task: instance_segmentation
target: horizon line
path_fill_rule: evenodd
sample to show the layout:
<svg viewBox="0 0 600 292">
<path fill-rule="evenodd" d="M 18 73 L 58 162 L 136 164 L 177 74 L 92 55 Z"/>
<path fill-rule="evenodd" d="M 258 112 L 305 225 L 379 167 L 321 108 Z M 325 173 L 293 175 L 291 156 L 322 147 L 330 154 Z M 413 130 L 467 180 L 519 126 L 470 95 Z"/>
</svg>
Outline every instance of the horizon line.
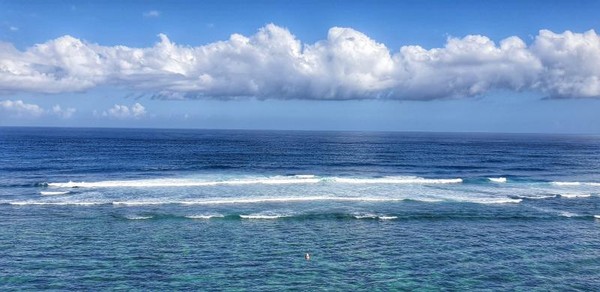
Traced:
<svg viewBox="0 0 600 292">
<path fill-rule="evenodd" d="M 20 126 L 0 125 L 0 128 L 27 128 L 32 129 L 36 128 L 43 129 L 75 129 L 120 130 L 174 130 L 197 131 L 241 131 L 258 132 L 262 131 L 267 132 L 341 132 L 380 133 L 408 133 L 439 134 L 479 134 L 522 135 L 550 135 L 573 136 L 600 136 L 600 133 L 568 132 L 507 132 L 485 131 L 440 131 L 418 130 L 368 130 L 336 129 L 282 129 L 234 128 L 195 128 L 165 127 L 124 127 L 80 126 Z"/>
</svg>

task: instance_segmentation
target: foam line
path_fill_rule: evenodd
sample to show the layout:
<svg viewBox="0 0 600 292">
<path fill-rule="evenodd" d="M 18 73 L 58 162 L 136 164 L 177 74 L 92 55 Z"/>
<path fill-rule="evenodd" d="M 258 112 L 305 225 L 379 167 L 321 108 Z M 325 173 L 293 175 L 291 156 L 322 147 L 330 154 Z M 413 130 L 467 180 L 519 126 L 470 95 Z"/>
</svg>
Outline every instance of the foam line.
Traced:
<svg viewBox="0 0 600 292">
<path fill-rule="evenodd" d="M 45 196 L 62 195 L 67 194 L 70 192 L 68 191 L 40 191 L 40 194 Z"/>
<path fill-rule="evenodd" d="M 507 182 L 507 178 L 503 177 L 491 177 L 487 179 L 490 181 L 496 183 L 505 183 Z"/>
<path fill-rule="evenodd" d="M 144 220 L 154 218 L 151 216 L 127 216 L 124 218 L 131 220 Z"/>
<path fill-rule="evenodd" d="M 249 215 L 238 215 L 243 219 L 277 219 L 282 218 L 289 217 L 289 215 L 274 215 L 256 214 L 251 214 Z"/>
<path fill-rule="evenodd" d="M 580 185 L 589 186 L 600 186 L 600 183 L 596 182 L 576 182 L 578 181 L 573 182 L 557 181 L 553 181 L 555 182 L 551 182 L 551 184 L 559 186 L 582 186 Z"/>
<path fill-rule="evenodd" d="M 461 183 L 464 181 L 460 178 L 444 179 L 430 179 L 419 177 L 393 177 L 371 178 L 349 178 L 333 177 L 325 180 L 330 180 L 338 183 L 355 184 L 454 184 Z"/>
<path fill-rule="evenodd" d="M 519 203 L 523 199 L 507 198 L 500 197 L 496 198 L 487 198 L 475 197 L 469 198 L 465 197 L 457 198 L 403 198 L 369 197 L 341 197 L 319 196 L 311 196 L 307 197 L 268 197 L 246 198 L 220 198 L 196 200 L 150 200 L 108 201 L 104 202 L 100 201 L 91 202 L 87 201 L 61 201 L 57 202 L 37 201 L 18 201 L 6 202 L 11 205 L 77 205 L 86 206 L 111 204 L 115 206 L 141 206 L 164 205 L 174 204 L 183 205 L 210 205 L 233 204 L 275 203 L 313 202 L 320 201 L 357 202 L 392 202 L 411 201 L 428 203 L 437 202 L 466 202 L 484 204 L 494 204 Z"/>
<path fill-rule="evenodd" d="M 220 214 L 215 214 L 213 215 L 191 215 L 185 216 L 186 218 L 193 219 L 205 219 L 218 218 L 222 218 L 225 216 Z"/>
<path fill-rule="evenodd" d="M 571 199 L 580 198 L 586 198 L 591 197 L 591 194 L 582 194 L 573 193 L 569 194 L 560 194 L 560 197 L 563 198 Z"/>
<path fill-rule="evenodd" d="M 71 202 L 67 201 L 68 202 L 50 202 L 30 201 L 18 201 L 14 202 L 8 202 L 8 204 L 18 206 L 39 205 L 48 205 L 53 206 L 51 205 L 60 206 L 66 206 L 70 205 L 79 206 L 89 206 L 100 205 L 104 205 L 107 203 L 99 202 L 79 202 L 75 201 Z"/>
<path fill-rule="evenodd" d="M 347 184 L 455 184 L 464 182 L 461 178 L 441 179 L 430 179 L 419 177 L 392 177 L 370 178 L 323 177 L 319 177 L 312 175 L 297 175 L 295 176 L 278 176 L 266 177 L 246 178 L 210 181 L 197 179 L 164 179 L 130 180 L 103 181 L 93 182 L 75 182 L 71 181 L 64 183 L 48 183 L 48 187 L 59 188 L 141 188 L 164 187 L 200 187 L 226 185 L 249 185 L 258 184 L 275 185 L 298 184 L 332 183 Z"/>
</svg>

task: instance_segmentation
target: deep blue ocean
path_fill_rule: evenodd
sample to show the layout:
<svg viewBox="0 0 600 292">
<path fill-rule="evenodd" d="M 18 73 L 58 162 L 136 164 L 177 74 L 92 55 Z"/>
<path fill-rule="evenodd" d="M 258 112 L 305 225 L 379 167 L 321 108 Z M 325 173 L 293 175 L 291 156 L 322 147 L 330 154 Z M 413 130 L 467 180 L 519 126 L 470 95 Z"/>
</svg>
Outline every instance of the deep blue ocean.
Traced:
<svg viewBox="0 0 600 292">
<path fill-rule="evenodd" d="M 0 290 L 251 290 L 344 290 L 409 290 L 600 291 L 600 136 L 502 134 L 177 130 L 122 129 L 0 128 Z"/>
</svg>

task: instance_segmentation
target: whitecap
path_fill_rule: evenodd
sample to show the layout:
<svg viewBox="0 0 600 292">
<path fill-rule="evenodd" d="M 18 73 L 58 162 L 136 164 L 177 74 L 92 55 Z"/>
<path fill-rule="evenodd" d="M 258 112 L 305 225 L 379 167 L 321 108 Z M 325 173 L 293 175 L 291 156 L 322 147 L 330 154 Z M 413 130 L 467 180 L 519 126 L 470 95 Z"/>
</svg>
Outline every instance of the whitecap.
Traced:
<svg viewBox="0 0 600 292">
<path fill-rule="evenodd" d="M 588 186 L 600 186 L 600 183 L 596 182 L 581 182 L 575 181 L 571 182 L 561 181 L 555 181 L 551 182 L 551 184 L 559 186 L 579 186 L 583 185 Z"/>
<path fill-rule="evenodd" d="M 68 191 L 40 191 L 40 194 L 45 196 L 60 195 L 68 194 L 70 192 Z"/>
<path fill-rule="evenodd" d="M 191 215 L 185 216 L 186 218 L 193 219 L 204 219 L 219 218 L 223 218 L 224 216 L 225 215 L 217 214 L 210 214 L 208 215 Z"/>
<path fill-rule="evenodd" d="M 73 188 L 142 188 L 165 187 L 200 187 L 224 185 L 241 185 L 264 184 L 270 185 L 295 184 L 318 183 L 320 179 L 312 175 L 299 175 L 295 176 L 281 176 L 245 178 L 224 180 L 207 180 L 191 178 L 171 179 L 157 179 L 135 180 L 97 181 L 99 182 L 76 182 L 70 181 L 66 183 L 49 183 L 48 187 Z"/>
<path fill-rule="evenodd" d="M 483 204 L 514 204 L 522 202 L 522 199 L 518 198 L 479 198 L 473 197 L 475 198 L 462 198 L 458 201 L 474 203 Z"/>
<path fill-rule="evenodd" d="M 76 201 L 56 202 L 51 202 L 29 201 L 14 201 L 12 202 L 8 202 L 8 204 L 13 205 L 19 206 L 36 205 L 48 205 L 65 206 L 69 205 L 80 206 L 86 206 L 101 205 L 106 203 L 98 202 L 80 202 Z"/>
<path fill-rule="evenodd" d="M 86 182 L 75 182 L 71 181 L 64 183 L 55 182 L 53 183 L 48 183 L 48 187 L 57 188 L 142 188 L 165 187 L 205 187 L 225 185 L 233 185 L 231 186 L 260 184 L 271 185 L 306 184 L 327 183 L 350 184 L 455 184 L 464 182 L 461 178 L 448 178 L 430 179 L 421 177 L 409 176 L 392 176 L 376 178 L 342 177 L 318 177 L 314 175 L 307 174 L 303 175 L 283 176 L 257 177 L 242 177 L 234 179 L 214 180 L 209 180 L 194 178 L 145 179 L 143 180 L 120 180 L 108 181 Z"/>
<path fill-rule="evenodd" d="M 505 183 L 507 182 L 507 178 L 503 177 L 489 177 L 488 180 L 495 183 Z"/>
<path fill-rule="evenodd" d="M 356 219 L 374 219 L 378 218 L 378 215 L 374 214 L 357 214 L 352 216 Z"/>
<path fill-rule="evenodd" d="M 576 217 L 580 215 L 571 212 L 563 211 L 558 214 L 563 217 L 569 217 L 567 218 Z"/>
<path fill-rule="evenodd" d="M 124 218 L 131 220 L 144 220 L 153 218 L 153 216 L 127 216 Z"/>
<path fill-rule="evenodd" d="M 560 194 L 560 197 L 563 198 L 571 199 L 578 198 L 586 198 L 591 197 L 591 194 L 573 193 L 570 193 L 566 194 Z"/>
<path fill-rule="evenodd" d="M 533 195 L 531 196 L 517 196 L 517 197 L 522 199 L 537 200 L 546 199 L 555 198 L 558 196 L 556 195 Z"/>
<path fill-rule="evenodd" d="M 289 217 L 289 215 L 281 215 L 263 214 L 250 214 L 248 215 L 238 215 L 243 219 L 277 219 L 282 218 Z"/>
<path fill-rule="evenodd" d="M 334 177 L 327 179 L 330 181 L 338 183 L 353 184 L 456 184 L 461 183 L 464 181 L 460 178 L 429 179 L 420 177 L 408 176 L 387 176 L 389 177 L 373 178 L 356 178 Z"/>
</svg>

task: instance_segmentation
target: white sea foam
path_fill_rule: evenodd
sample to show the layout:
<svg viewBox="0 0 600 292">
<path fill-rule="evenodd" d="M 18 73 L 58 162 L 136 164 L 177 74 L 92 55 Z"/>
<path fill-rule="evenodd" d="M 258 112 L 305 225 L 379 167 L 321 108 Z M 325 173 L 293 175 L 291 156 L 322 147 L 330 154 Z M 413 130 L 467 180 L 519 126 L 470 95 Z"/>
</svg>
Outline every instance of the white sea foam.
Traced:
<svg viewBox="0 0 600 292">
<path fill-rule="evenodd" d="M 76 201 L 56 202 L 52 202 L 30 201 L 15 201 L 13 202 L 8 202 L 8 204 L 13 205 L 19 206 L 36 205 L 48 205 L 65 206 L 69 205 L 80 206 L 87 206 L 102 205 L 106 203 L 98 202 L 80 202 Z"/>
<path fill-rule="evenodd" d="M 225 185 L 252 185 L 256 184 L 275 185 L 298 184 L 332 183 L 347 184 L 455 184 L 464 182 L 461 178 L 441 179 L 430 179 L 419 177 L 406 176 L 396 177 L 366 178 L 332 177 L 318 177 L 314 175 L 296 175 L 294 176 L 249 177 L 243 177 L 235 179 L 217 180 L 209 180 L 189 178 L 167 179 L 127 180 L 104 181 L 92 182 L 75 182 L 71 181 L 64 183 L 48 183 L 48 187 L 59 188 L 142 188 L 165 187 L 201 187 Z"/>
<path fill-rule="evenodd" d="M 354 197 L 332 196 L 309 196 L 305 197 L 256 197 L 234 198 L 217 198 L 195 199 L 186 199 L 182 200 L 165 198 L 159 199 L 128 200 L 120 201 L 60 201 L 56 202 L 40 201 L 19 201 L 7 202 L 8 204 L 17 205 L 78 205 L 85 206 L 111 204 L 115 206 L 141 206 L 164 205 L 214 205 L 237 204 L 276 203 L 314 202 L 319 201 L 358 202 L 399 202 L 408 200 L 427 203 L 450 201 L 466 202 L 486 204 L 519 203 L 522 199 L 500 198 L 462 197 L 458 198 L 442 197 L 437 198 L 421 197 L 405 198 L 407 197 Z"/>
<path fill-rule="evenodd" d="M 391 177 L 371 178 L 355 178 L 333 177 L 325 179 L 328 181 L 332 181 L 337 183 L 356 184 L 455 184 L 464 182 L 461 178 L 441 179 L 429 179 L 420 177 L 406 176 L 395 177 L 389 176 Z"/>
<path fill-rule="evenodd" d="M 274 214 L 276 215 L 270 214 L 251 214 L 247 215 L 240 215 L 240 218 L 245 219 L 277 219 L 282 218 L 289 217 L 289 215 L 280 215 Z"/>
<path fill-rule="evenodd" d="M 535 200 L 546 199 L 555 198 L 558 196 L 556 195 L 532 195 L 530 196 L 518 196 L 518 198 L 524 199 Z"/>
<path fill-rule="evenodd" d="M 475 197 L 473 198 L 463 198 L 457 199 L 457 201 L 474 203 L 483 204 L 514 204 L 522 202 L 522 199 L 518 198 L 479 198 Z"/>
<path fill-rule="evenodd" d="M 202 205 L 236 204 L 268 203 L 284 203 L 318 201 L 337 201 L 360 202 L 362 201 L 371 202 L 402 201 L 406 199 L 402 198 L 388 198 L 366 197 L 339 197 L 317 196 L 312 196 L 308 197 L 268 197 L 246 198 L 228 198 L 214 199 L 198 200 L 176 201 L 134 201 L 112 202 L 116 205 L 141 205 L 164 204 Z"/>
<path fill-rule="evenodd" d="M 60 195 L 68 194 L 70 192 L 68 191 L 40 191 L 40 194 L 45 196 Z"/>
<path fill-rule="evenodd" d="M 180 204 L 183 202 L 173 201 L 166 201 L 162 200 L 160 201 L 116 201 L 112 202 L 112 205 L 136 206 L 159 205 L 174 204 Z"/>
<path fill-rule="evenodd" d="M 503 177 L 491 177 L 487 179 L 490 181 L 496 183 L 505 183 L 507 182 L 507 178 Z"/>
<path fill-rule="evenodd" d="M 571 212 L 563 211 L 558 214 L 563 217 L 567 217 L 569 218 L 573 217 L 577 217 L 580 215 Z"/>
<path fill-rule="evenodd" d="M 596 182 L 575 182 L 555 181 L 556 182 L 551 182 L 551 184 L 559 186 L 600 186 L 600 183 Z"/>
<path fill-rule="evenodd" d="M 124 218 L 131 220 L 144 220 L 153 218 L 153 216 L 127 216 Z"/>
<path fill-rule="evenodd" d="M 219 218 L 223 218 L 224 216 L 225 215 L 217 214 L 210 214 L 208 215 L 193 215 L 185 216 L 186 218 L 193 219 L 204 219 Z"/>
<path fill-rule="evenodd" d="M 352 216 L 356 219 L 374 219 L 378 218 L 378 215 L 374 214 L 357 214 Z"/>
<path fill-rule="evenodd" d="M 594 215 L 595 220 L 596 219 L 600 219 L 600 215 Z"/>
<path fill-rule="evenodd" d="M 565 194 L 560 194 L 560 197 L 563 198 L 571 199 L 578 198 L 586 198 L 591 197 L 591 194 L 575 193 L 569 193 Z"/>
<path fill-rule="evenodd" d="M 281 176 L 254 178 L 245 178 L 226 180 L 217 180 L 211 181 L 199 179 L 160 179 L 138 180 L 101 181 L 97 182 L 76 182 L 70 181 L 66 183 L 49 183 L 48 187 L 77 188 L 141 188 L 164 187 L 200 187 L 224 185 L 244 185 L 261 184 L 272 185 L 319 183 L 320 179 L 309 175 L 302 175 L 300 176 Z"/>
<path fill-rule="evenodd" d="M 399 218 L 396 216 L 390 216 L 380 215 L 369 213 L 366 213 L 362 214 L 356 214 L 352 216 L 356 219 L 370 219 L 389 220 L 393 220 Z"/>
</svg>

